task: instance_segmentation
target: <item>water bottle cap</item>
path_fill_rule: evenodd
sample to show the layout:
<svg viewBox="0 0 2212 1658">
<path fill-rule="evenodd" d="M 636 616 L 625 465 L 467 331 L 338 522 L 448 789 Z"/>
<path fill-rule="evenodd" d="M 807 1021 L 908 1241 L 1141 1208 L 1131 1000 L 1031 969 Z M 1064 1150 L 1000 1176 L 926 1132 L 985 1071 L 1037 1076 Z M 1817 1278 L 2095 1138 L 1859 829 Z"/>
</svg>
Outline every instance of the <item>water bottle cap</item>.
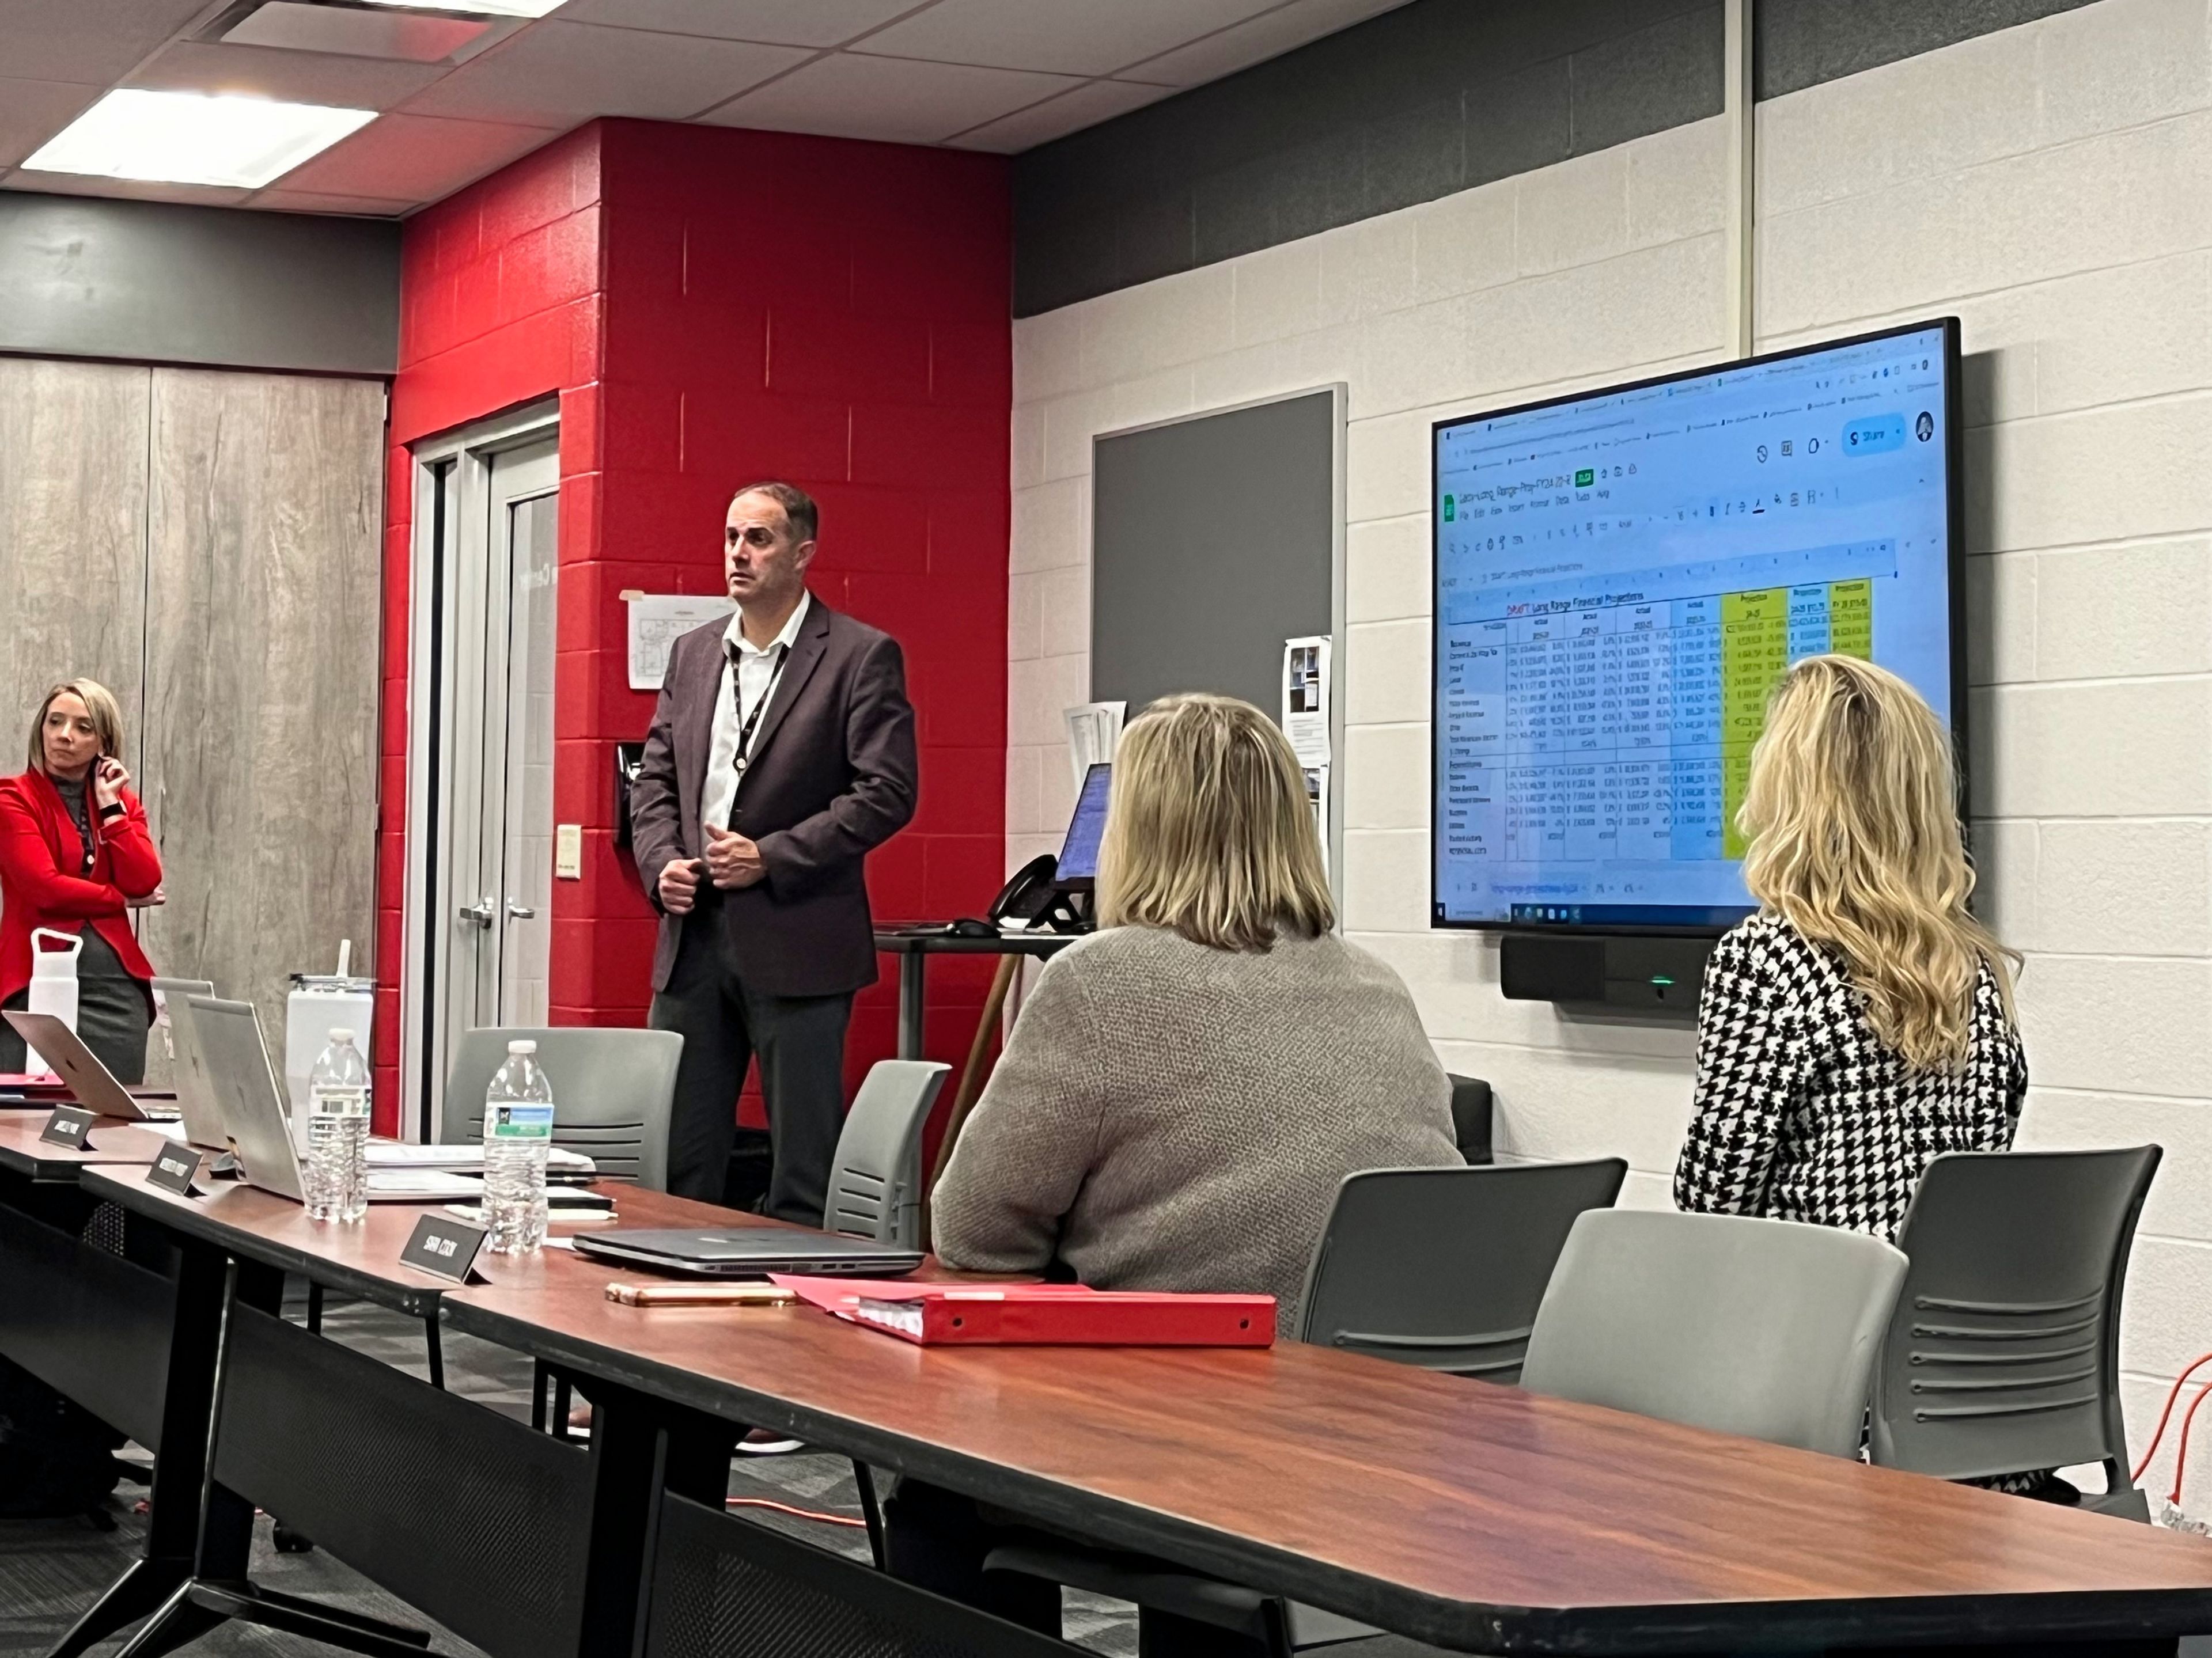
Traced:
<svg viewBox="0 0 2212 1658">
<path fill-rule="evenodd" d="M 517 1039 L 508 1042 L 507 1050 L 511 1055 L 521 1055 L 534 1054 L 537 1050 L 537 1044 L 534 1040 Z"/>
<path fill-rule="evenodd" d="M 356 1032 L 349 1028 L 331 1028 L 328 1033 L 330 1042 L 334 1044 L 341 1042 L 350 1043 L 356 1040 Z"/>
</svg>

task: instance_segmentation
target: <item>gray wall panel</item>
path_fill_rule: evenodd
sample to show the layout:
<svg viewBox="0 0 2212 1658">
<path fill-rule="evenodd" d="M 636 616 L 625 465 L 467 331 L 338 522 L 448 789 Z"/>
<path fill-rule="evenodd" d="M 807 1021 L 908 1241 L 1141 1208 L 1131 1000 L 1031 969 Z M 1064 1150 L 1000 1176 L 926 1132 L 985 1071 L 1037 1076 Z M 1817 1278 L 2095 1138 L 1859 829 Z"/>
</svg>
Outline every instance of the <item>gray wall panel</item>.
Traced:
<svg viewBox="0 0 2212 1658">
<path fill-rule="evenodd" d="M 1756 94 L 1761 99 L 1775 97 L 2089 3 L 2089 0 L 1759 0 L 1759 23 L 1755 57 Z"/>
<path fill-rule="evenodd" d="M 12 192 L 0 194 L 0 351 L 381 376 L 397 369 L 400 227 L 386 222 Z"/>
<path fill-rule="evenodd" d="M 1334 398 L 1326 391 L 1097 439 L 1094 449 L 1091 684 L 1096 699 L 1127 699 L 1131 717 L 1158 695 L 1195 689 L 1240 696 L 1276 714 L 1282 646 L 1287 637 L 1333 632 Z"/>
<path fill-rule="evenodd" d="M 137 770 L 140 753 L 149 371 L 142 367 L 0 358 L 0 775 L 21 771 L 30 720 L 46 688 L 64 677 L 89 677 L 110 687 L 122 704 L 127 727 L 126 764 Z"/>
<path fill-rule="evenodd" d="M 163 972 L 213 979 L 223 993 L 254 999 L 270 1031 L 281 1032 L 288 973 L 328 969 L 341 935 L 353 938 L 356 973 L 373 965 L 383 398 L 378 384 L 343 380 L 163 369 L 154 371 L 147 648 L 147 760 L 143 781 L 164 860 L 168 904 L 147 914 L 143 935 Z"/>
</svg>

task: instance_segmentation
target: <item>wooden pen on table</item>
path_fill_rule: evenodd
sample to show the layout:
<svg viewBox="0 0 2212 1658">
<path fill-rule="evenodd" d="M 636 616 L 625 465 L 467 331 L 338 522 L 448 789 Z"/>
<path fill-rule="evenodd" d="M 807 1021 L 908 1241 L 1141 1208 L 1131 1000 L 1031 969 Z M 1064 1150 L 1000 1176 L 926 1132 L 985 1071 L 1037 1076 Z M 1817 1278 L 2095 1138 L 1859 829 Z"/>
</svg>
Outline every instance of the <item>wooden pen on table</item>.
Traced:
<svg viewBox="0 0 2212 1658">
<path fill-rule="evenodd" d="M 605 1291 L 607 1299 L 626 1305 L 655 1307 L 788 1304 L 798 1298 L 793 1291 L 763 1281 L 728 1284 L 637 1284 L 610 1282 Z"/>
</svg>

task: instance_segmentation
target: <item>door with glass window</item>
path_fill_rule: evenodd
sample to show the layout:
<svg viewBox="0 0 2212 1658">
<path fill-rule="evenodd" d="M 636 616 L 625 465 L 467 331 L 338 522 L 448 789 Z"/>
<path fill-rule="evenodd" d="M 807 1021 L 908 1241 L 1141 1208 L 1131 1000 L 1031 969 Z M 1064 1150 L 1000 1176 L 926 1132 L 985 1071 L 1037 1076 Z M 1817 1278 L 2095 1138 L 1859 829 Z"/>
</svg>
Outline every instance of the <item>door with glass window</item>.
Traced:
<svg viewBox="0 0 2212 1658">
<path fill-rule="evenodd" d="M 553 972 L 551 908 L 560 841 L 554 821 L 560 478 L 557 409 L 549 402 L 524 408 L 412 447 L 413 525 L 409 616 L 402 1052 L 405 1134 L 434 1139 L 442 1119 L 446 1079 L 459 1039 L 473 1029 L 548 1024 Z"/>
<path fill-rule="evenodd" d="M 451 975 L 451 1035 L 477 1027 L 543 1025 L 549 1013 L 554 844 L 555 657 L 557 641 L 557 457 L 552 442 L 496 453 L 475 471 L 484 489 L 481 513 L 464 498 L 465 534 L 482 525 L 481 635 L 467 640 L 458 681 L 456 808 L 452 834 L 454 943 Z M 468 582 L 476 560 L 463 558 L 458 574 Z"/>
<path fill-rule="evenodd" d="M 458 1031 L 484 1026 L 543 1026 L 550 1001 L 553 930 L 553 653 L 560 635 L 560 465 L 550 444 L 495 454 L 484 472 L 484 628 L 475 719 L 465 719 L 478 736 L 471 771 L 477 811 L 456 823 L 456 920 L 465 943 L 453 964 Z"/>
</svg>

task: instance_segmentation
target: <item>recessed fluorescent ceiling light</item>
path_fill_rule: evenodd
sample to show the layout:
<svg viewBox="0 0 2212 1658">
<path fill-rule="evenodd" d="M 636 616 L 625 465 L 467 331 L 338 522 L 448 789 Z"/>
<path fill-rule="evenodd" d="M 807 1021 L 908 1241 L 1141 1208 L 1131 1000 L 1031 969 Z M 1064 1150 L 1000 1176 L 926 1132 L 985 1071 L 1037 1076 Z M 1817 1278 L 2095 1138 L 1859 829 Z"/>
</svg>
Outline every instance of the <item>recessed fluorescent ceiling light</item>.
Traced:
<svg viewBox="0 0 2212 1658">
<path fill-rule="evenodd" d="M 27 170 L 106 176 L 128 179 L 258 189 L 374 119 L 375 112 L 284 102 L 246 96 L 123 88 L 110 92 L 21 164 Z"/>
<path fill-rule="evenodd" d="M 529 18 L 543 17 L 556 9 L 564 0 L 366 0 L 366 3 L 420 9 L 466 13 L 479 15 L 517 16 Z"/>
</svg>

